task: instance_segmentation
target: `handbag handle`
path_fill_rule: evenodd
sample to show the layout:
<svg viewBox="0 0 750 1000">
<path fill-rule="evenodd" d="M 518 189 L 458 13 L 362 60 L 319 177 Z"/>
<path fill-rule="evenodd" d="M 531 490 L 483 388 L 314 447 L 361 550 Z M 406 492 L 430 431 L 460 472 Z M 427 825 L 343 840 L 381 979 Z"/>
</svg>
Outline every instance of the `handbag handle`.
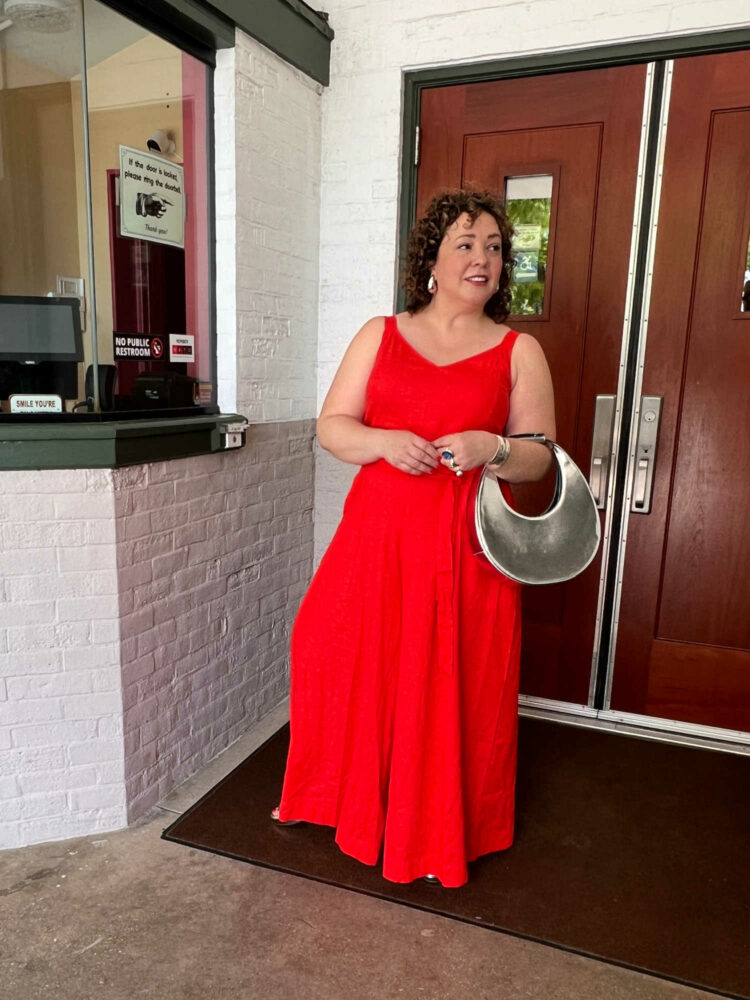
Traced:
<svg viewBox="0 0 750 1000">
<path fill-rule="evenodd" d="M 527 440 L 544 444 L 551 452 L 554 460 L 556 456 L 555 448 L 558 447 L 554 441 L 541 432 L 533 432 L 529 433 L 523 433 L 506 435 L 506 439 Z M 555 462 L 555 486 L 551 500 L 545 513 L 555 507 L 559 501 L 563 486 L 563 477 L 559 462 Z"/>
<path fill-rule="evenodd" d="M 535 432 L 533 433 L 524 433 L 505 435 L 506 438 L 511 439 L 536 441 L 544 444 L 553 449 L 555 442 L 550 439 L 541 432 Z"/>
</svg>

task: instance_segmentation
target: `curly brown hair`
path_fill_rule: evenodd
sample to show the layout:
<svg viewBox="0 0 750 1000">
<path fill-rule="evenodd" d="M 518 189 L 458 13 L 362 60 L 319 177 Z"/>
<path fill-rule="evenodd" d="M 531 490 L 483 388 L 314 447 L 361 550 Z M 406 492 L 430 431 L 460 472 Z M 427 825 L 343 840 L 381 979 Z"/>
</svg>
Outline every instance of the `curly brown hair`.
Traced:
<svg viewBox="0 0 750 1000">
<path fill-rule="evenodd" d="M 435 262 L 439 247 L 447 231 L 464 212 L 472 224 L 481 213 L 486 212 L 494 218 L 500 230 L 503 262 L 499 290 L 485 303 L 484 312 L 496 323 L 501 323 L 509 316 L 511 299 L 511 285 L 515 263 L 511 250 L 514 231 L 501 199 L 488 190 L 467 188 L 444 190 L 438 193 L 429 204 L 423 216 L 414 225 L 409 235 L 402 275 L 402 285 L 406 295 L 405 308 L 412 315 L 425 307 L 433 296 L 426 290 L 431 268 Z"/>
</svg>

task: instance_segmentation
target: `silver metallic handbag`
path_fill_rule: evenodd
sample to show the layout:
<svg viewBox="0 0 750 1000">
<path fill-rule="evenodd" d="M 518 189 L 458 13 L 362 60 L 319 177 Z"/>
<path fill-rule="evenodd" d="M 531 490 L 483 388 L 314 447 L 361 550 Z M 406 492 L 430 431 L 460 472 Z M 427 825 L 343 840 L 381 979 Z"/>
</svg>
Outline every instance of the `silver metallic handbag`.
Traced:
<svg viewBox="0 0 750 1000">
<path fill-rule="evenodd" d="M 595 501 L 586 478 L 562 447 L 541 434 L 521 434 L 509 436 L 513 439 L 538 441 L 551 449 L 556 466 L 556 484 L 553 498 L 548 508 L 540 516 L 527 516 L 513 510 L 505 500 L 496 478 L 486 467 L 478 482 L 474 508 L 474 526 L 479 549 L 476 554 L 484 554 L 491 564 L 504 575 L 520 583 L 533 584 L 548 584 L 564 582 L 581 573 L 595 557 L 601 538 L 599 517 Z"/>
</svg>

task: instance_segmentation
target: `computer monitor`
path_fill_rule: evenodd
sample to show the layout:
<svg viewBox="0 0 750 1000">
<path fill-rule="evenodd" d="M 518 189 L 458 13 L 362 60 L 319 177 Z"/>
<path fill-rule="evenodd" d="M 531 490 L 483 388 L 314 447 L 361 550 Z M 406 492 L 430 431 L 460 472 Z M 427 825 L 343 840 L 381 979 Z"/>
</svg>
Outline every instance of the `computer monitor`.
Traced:
<svg viewBox="0 0 750 1000">
<path fill-rule="evenodd" d="M 0 362 L 17 362 L 28 365 L 45 362 L 79 362 L 83 360 L 83 349 L 80 319 L 80 304 L 78 298 L 51 296 L 18 296 L 0 295 Z"/>
</svg>

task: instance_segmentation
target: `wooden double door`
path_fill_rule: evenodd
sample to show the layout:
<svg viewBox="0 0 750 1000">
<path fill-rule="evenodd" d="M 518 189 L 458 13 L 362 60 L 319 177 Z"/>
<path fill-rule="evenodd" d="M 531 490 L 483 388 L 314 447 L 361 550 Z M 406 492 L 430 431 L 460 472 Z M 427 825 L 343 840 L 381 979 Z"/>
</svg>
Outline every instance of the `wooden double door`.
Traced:
<svg viewBox="0 0 750 1000">
<path fill-rule="evenodd" d="M 601 711 L 629 713 L 750 733 L 750 52 L 739 51 L 678 60 L 425 89 L 421 97 L 417 212 L 439 188 L 473 183 L 504 193 L 520 212 L 515 256 L 534 295 L 520 296 L 508 324 L 533 335 L 541 342 L 553 373 L 559 441 L 596 483 L 601 499 L 603 543 L 597 560 L 577 579 L 565 585 L 525 589 L 521 694 Z M 522 212 L 546 206 L 546 221 Z"/>
</svg>

